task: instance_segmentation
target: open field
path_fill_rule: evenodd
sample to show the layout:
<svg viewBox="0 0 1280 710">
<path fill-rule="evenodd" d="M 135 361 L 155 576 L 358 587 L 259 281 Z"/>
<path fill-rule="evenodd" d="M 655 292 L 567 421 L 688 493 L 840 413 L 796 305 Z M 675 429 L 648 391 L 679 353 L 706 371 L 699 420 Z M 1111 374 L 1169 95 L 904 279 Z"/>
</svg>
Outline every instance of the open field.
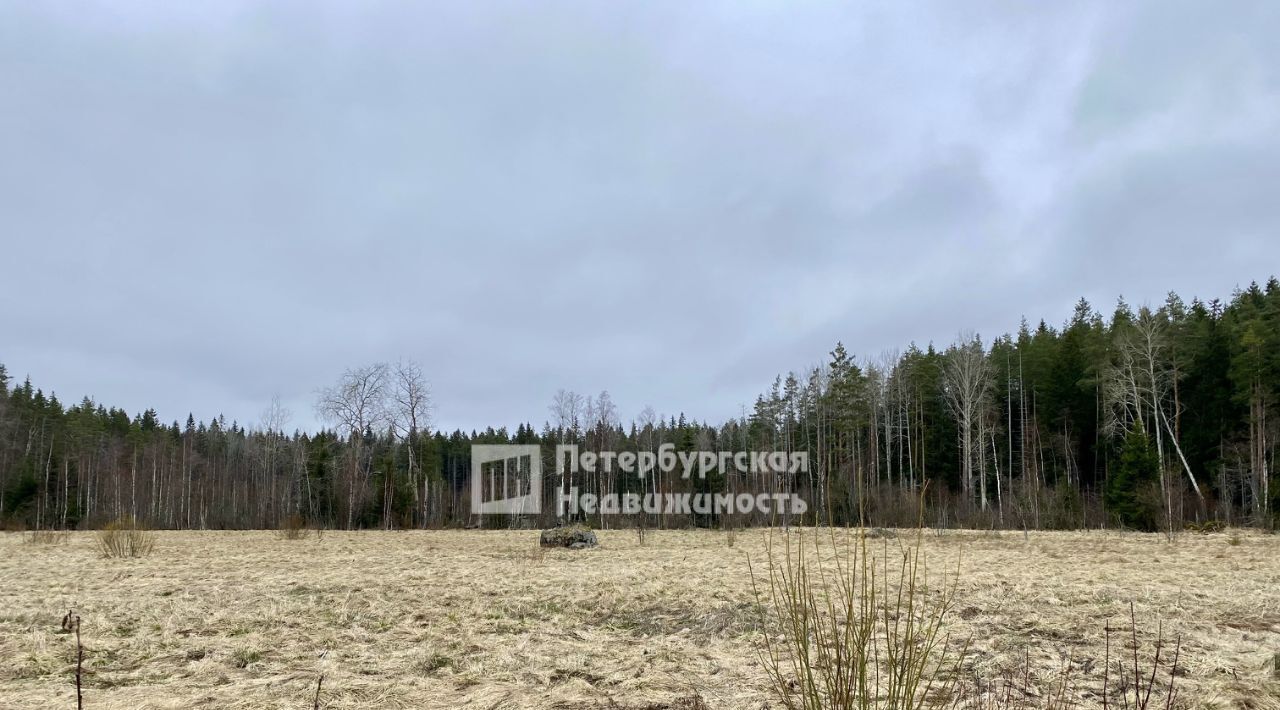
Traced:
<svg viewBox="0 0 1280 710">
<path fill-rule="evenodd" d="M 766 531 L 740 531 L 732 548 L 720 532 L 650 532 L 643 547 L 633 531 L 602 531 L 599 549 L 533 554 L 537 531 L 335 532 L 289 542 L 270 532 L 161 532 L 153 556 L 138 561 L 99 558 L 93 533 L 74 533 L 65 545 L 28 544 L 20 533 L 0 534 L 0 708 L 74 708 L 74 639 L 60 632 L 60 620 L 71 606 L 81 613 L 87 665 L 86 708 L 310 708 L 320 674 L 322 708 L 692 708 L 697 695 L 711 708 L 777 708 L 752 643 L 755 617 L 747 559 L 764 564 Z M 1047 678 L 1070 660 L 1083 693 L 1100 682 L 1104 624 L 1125 620 L 1132 599 L 1144 630 L 1154 634 L 1156 614 L 1183 642 L 1181 694 L 1189 707 L 1280 708 L 1280 680 L 1272 678 L 1272 655 L 1280 650 L 1280 537 L 1243 532 L 1179 536 L 1172 545 L 1157 535 L 1087 532 L 990 535 L 972 532 L 925 533 L 923 549 L 933 571 L 959 564 L 961 582 L 949 627 L 954 637 L 972 639 L 967 672 L 989 679 L 1015 667 L 1024 656 Z M 900 540 L 873 540 L 880 551 Z"/>
</svg>

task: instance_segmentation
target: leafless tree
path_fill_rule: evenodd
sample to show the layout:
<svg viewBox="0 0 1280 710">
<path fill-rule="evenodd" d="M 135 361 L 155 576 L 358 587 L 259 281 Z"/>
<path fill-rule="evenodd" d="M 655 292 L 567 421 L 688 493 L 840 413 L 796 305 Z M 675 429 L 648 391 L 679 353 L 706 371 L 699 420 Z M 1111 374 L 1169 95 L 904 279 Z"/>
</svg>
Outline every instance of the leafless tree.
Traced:
<svg viewBox="0 0 1280 710">
<path fill-rule="evenodd" d="M 588 404 L 589 418 L 593 428 L 611 429 L 618 426 L 620 421 L 616 407 L 609 394 L 606 390 L 601 392 L 596 399 Z"/>
<path fill-rule="evenodd" d="M 424 475 L 420 496 L 417 479 L 419 467 L 417 460 L 417 449 L 421 435 L 430 435 L 431 425 L 431 402 L 429 385 L 425 378 L 421 367 L 417 362 L 401 360 L 392 367 L 391 406 L 391 417 L 396 434 L 405 440 L 408 453 L 408 472 L 415 508 L 419 513 L 424 524 L 427 518 L 429 483 Z M 390 513 L 389 499 L 384 507 Z M 384 522 L 391 523 L 388 517 Z"/>
<path fill-rule="evenodd" d="M 335 386 L 323 389 L 318 394 L 316 409 L 320 417 L 336 425 L 349 442 L 347 521 L 348 528 L 354 527 L 354 514 L 358 503 L 357 490 L 363 490 L 363 484 L 371 475 L 370 462 L 366 461 L 364 442 L 365 433 L 383 428 L 388 422 L 387 398 L 389 385 L 389 368 L 384 362 L 346 370 Z"/>
<path fill-rule="evenodd" d="M 558 389 L 549 408 L 553 416 L 557 428 L 566 432 L 576 429 L 580 423 L 584 401 L 584 397 L 576 392 Z"/>
<path fill-rule="evenodd" d="M 956 418 L 960 431 L 962 464 L 961 471 L 964 491 L 971 498 L 975 494 L 974 483 L 977 478 L 977 494 L 984 511 L 988 504 L 985 472 L 974 469 L 983 445 L 980 432 L 986 410 L 990 405 L 993 382 L 992 370 L 980 339 L 972 333 L 963 334 L 948 353 L 944 368 L 944 393 L 948 406 Z"/>
<path fill-rule="evenodd" d="M 584 397 L 576 392 L 562 388 L 557 390 L 549 407 L 556 428 L 558 439 L 558 443 L 563 444 L 577 433 L 580 424 L 584 402 Z M 567 494 L 572 486 L 571 473 L 557 469 L 554 474 L 561 477 L 561 486 L 563 494 Z"/>
<path fill-rule="evenodd" d="M 595 399 L 587 397 L 585 416 L 589 426 L 587 433 L 587 444 L 597 453 L 614 448 L 614 433 L 619 421 L 616 407 L 607 391 L 602 391 Z M 598 465 L 594 474 L 594 487 L 597 495 L 605 495 L 611 492 L 611 486 L 614 480 L 612 476 L 607 476 Z"/>
<path fill-rule="evenodd" d="M 1166 347 L 1165 322 L 1161 316 L 1143 306 L 1134 322 L 1117 337 L 1111 362 L 1103 374 L 1102 392 L 1108 406 L 1103 426 L 1110 432 L 1128 432 L 1138 425 L 1153 436 L 1160 464 L 1160 481 L 1167 508 L 1171 505 L 1169 483 L 1166 478 L 1166 436 L 1202 505 L 1204 500 L 1199 484 L 1183 453 L 1166 408 L 1172 406 L 1170 396 L 1174 376 Z"/>
<path fill-rule="evenodd" d="M 291 411 L 283 405 L 278 394 L 272 397 L 271 404 L 262 412 L 260 425 L 264 439 L 263 450 L 263 476 L 267 478 L 266 485 L 262 487 L 268 494 L 265 500 L 261 502 L 261 514 L 266 524 L 277 524 L 280 511 L 275 510 L 277 498 L 276 482 L 277 458 L 286 439 L 283 430 L 292 417 Z"/>
</svg>

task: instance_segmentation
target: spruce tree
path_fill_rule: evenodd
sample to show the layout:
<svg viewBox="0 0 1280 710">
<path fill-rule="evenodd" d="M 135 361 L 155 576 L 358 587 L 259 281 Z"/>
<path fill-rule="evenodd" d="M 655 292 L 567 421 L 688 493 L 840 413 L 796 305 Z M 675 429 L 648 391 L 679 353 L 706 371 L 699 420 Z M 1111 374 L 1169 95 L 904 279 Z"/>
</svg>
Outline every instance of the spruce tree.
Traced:
<svg viewBox="0 0 1280 710">
<path fill-rule="evenodd" d="M 1126 435 L 1120 454 L 1118 465 L 1112 470 L 1105 487 L 1104 502 L 1109 512 L 1125 527 L 1145 531 L 1157 530 L 1159 509 L 1158 498 L 1154 493 L 1159 478 L 1159 460 L 1154 446 L 1139 424 Z"/>
</svg>

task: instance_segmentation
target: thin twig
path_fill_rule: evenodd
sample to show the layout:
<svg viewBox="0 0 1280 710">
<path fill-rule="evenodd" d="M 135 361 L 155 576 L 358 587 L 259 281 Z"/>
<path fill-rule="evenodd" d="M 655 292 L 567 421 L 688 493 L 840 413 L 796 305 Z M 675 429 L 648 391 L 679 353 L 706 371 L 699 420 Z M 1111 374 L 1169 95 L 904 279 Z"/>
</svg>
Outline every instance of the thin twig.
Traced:
<svg viewBox="0 0 1280 710">
<path fill-rule="evenodd" d="M 320 710 L 320 698 L 321 690 L 325 674 L 321 673 L 318 679 L 313 704 L 313 710 Z"/>
<path fill-rule="evenodd" d="M 77 710 L 83 710 L 82 681 L 83 655 L 83 648 L 80 630 L 81 620 L 79 615 L 75 615 L 72 621 L 75 631 L 77 647 L 76 686 L 77 702 Z"/>
</svg>

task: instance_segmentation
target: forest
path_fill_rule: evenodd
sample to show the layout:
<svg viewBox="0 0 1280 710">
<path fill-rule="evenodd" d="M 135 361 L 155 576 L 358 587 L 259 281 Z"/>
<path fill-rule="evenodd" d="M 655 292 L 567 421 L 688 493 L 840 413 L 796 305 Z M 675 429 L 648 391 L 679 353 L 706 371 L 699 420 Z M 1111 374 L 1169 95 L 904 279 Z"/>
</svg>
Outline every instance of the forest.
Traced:
<svg viewBox="0 0 1280 710">
<path fill-rule="evenodd" d="M 543 443 L 545 496 L 566 483 L 591 492 L 793 492 L 810 501 L 804 519 L 786 523 L 1032 529 L 1117 528 L 1169 532 L 1208 522 L 1274 528 L 1280 511 L 1280 483 L 1274 480 L 1280 419 L 1280 281 L 1237 290 L 1228 301 L 1184 301 L 1172 292 L 1160 306 L 1134 308 L 1121 300 L 1107 318 L 1082 298 L 1062 325 L 1023 322 L 1016 332 L 985 340 L 965 333 L 943 349 L 931 345 L 866 355 L 837 343 L 821 364 L 778 375 L 744 416 L 716 424 L 646 410 L 625 422 L 609 395 L 556 391 L 541 426 L 446 432 L 433 429 L 429 388 L 421 366 L 412 362 L 354 367 L 317 394 L 316 409 L 328 426 L 318 432 L 286 431 L 290 414 L 276 402 L 251 426 L 216 418 L 164 423 L 153 409 L 135 415 L 85 398 L 71 405 L 0 368 L 0 525 L 8 529 L 93 528 L 124 516 L 165 529 L 275 528 L 289 521 L 334 528 L 526 527 L 555 521 L 552 505 L 536 516 L 480 519 L 469 512 L 470 445 L 481 443 Z M 703 477 L 576 474 L 567 483 L 552 462 L 553 445 L 565 442 L 587 451 L 753 451 L 808 452 L 809 470 L 797 473 L 718 473 Z M 599 517 L 586 522 L 603 527 L 735 527 L 778 522 L 757 516 L 737 518 L 694 512 Z"/>
</svg>

